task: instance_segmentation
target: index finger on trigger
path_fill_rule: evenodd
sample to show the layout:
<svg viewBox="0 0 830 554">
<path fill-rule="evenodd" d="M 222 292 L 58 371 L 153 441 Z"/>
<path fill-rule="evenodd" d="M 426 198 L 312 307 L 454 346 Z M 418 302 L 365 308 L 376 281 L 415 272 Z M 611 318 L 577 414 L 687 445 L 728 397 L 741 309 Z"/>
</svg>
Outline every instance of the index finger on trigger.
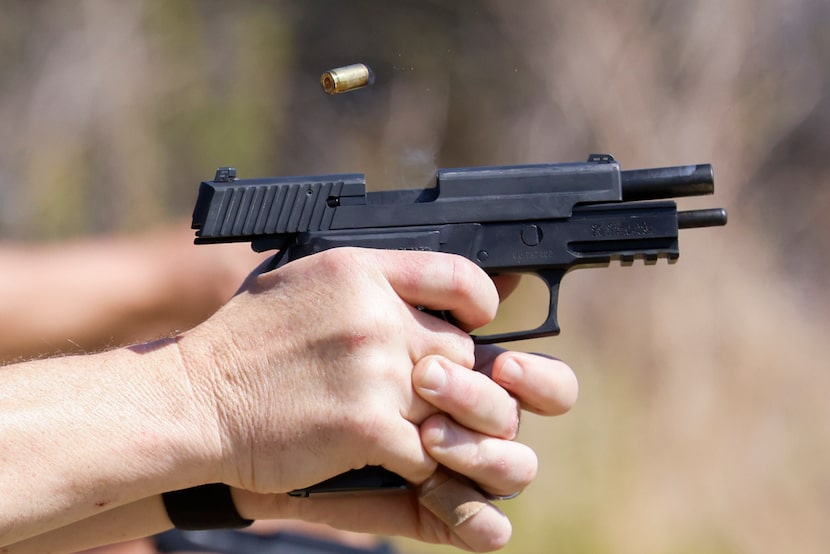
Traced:
<svg viewBox="0 0 830 554">
<path fill-rule="evenodd" d="M 392 287 L 403 300 L 414 306 L 421 306 L 434 311 L 447 311 L 451 313 L 458 326 L 468 331 L 482 326 L 490 322 L 495 316 L 499 301 L 498 293 L 491 279 L 476 265 L 462 256 L 433 252 L 398 252 L 384 251 L 379 257 L 385 275 Z"/>
<path fill-rule="evenodd" d="M 501 301 L 503 301 L 515 291 L 519 284 L 522 276 L 519 274 L 502 274 L 493 276 L 491 277 L 497 289 Z"/>
</svg>

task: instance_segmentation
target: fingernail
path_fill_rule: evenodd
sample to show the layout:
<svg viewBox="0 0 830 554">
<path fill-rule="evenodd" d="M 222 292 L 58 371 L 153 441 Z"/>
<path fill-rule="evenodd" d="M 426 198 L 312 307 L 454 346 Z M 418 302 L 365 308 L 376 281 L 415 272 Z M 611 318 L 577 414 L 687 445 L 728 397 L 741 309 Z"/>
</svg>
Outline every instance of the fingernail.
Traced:
<svg viewBox="0 0 830 554">
<path fill-rule="evenodd" d="M 518 383 L 522 377 L 522 368 L 514 359 L 508 358 L 502 365 L 499 375 L 499 381 L 505 384 L 512 385 Z"/>
<path fill-rule="evenodd" d="M 419 388 L 430 391 L 437 391 L 445 385 L 447 378 L 445 370 L 439 365 L 437 361 L 431 361 L 421 379 L 419 384 Z"/>
</svg>

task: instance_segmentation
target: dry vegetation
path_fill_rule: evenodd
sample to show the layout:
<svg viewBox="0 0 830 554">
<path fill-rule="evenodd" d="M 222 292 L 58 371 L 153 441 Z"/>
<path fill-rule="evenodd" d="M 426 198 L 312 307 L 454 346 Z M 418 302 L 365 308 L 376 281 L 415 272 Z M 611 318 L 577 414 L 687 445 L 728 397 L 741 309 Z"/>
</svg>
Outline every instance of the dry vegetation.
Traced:
<svg viewBox="0 0 830 554">
<path fill-rule="evenodd" d="M 564 280 L 561 309 L 562 336 L 527 346 L 568 359 L 581 379 L 578 408 L 558 421 L 526 417 L 524 437 L 538 449 L 543 465 L 538 483 L 506 507 L 517 523 L 510 552 L 690 553 L 695 552 L 826 552 L 830 547 L 830 445 L 828 313 L 830 175 L 826 162 L 830 138 L 830 10 L 826 2 L 807 0 L 601 1 L 441 2 L 16 2 L 7 0 L 0 5 L 0 226 L 6 237 L 43 240 L 141 229 L 187 216 L 198 182 L 219 165 L 236 164 L 242 176 L 364 171 L 376 188 L 423 185 L 434 167 L 581 160 L 590 152 L 612 152 L 626 168 L 711 162 L 716 171 L 716 197 L 685 202 L 686 207 L 727 206 L 731 216 L 726 229 L 684 231 L 678 265 L 576 271 Z M 355 61 L 368 61 L 378 74 L 377 86 L 342 98 L 320 94 L 316 81 L 322 69 Z M 516 317 L 538 302 L 526 288 L 505 315 Z M 411 553 L 433 550 L 406 542 Z"/>
</svg>

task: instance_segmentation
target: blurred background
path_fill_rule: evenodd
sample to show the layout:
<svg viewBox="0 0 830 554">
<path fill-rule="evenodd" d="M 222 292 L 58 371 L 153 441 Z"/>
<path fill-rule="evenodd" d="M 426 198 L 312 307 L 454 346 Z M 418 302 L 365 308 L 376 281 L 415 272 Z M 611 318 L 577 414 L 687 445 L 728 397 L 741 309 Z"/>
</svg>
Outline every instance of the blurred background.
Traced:
<svg viewBox="0 0 830 554">
<path fill-rule="evenodd" d="M 181 227 L 180 241 L 191 242 L 188 220 L 199 182 L 221 165 L 235 165 L 240 177 L 365 172 L 370 190 L 428 186 L 436 167 L 582 161 L 592 152 L 612 153 L 626 169 L 712 162 L 716 177 L 715 197 L 681 200 L 683 208 L 727 207 L 731 220 L 726 228 L 684 230 L 679 263 L 583 270 L 567 275 L 561 289 L 561 336 L 519 345 L 568 360 L 580 378 L 580 399 L 574 411 L 556 420 L 525 416 L 522 437 L 540 453 L 540 477 L 521 497 L 503 505 L 514 521 L 514 538 L 504 552 L 723 553 L 830 552 L 830 375 L 828 368 L 830 317 L 830 165 L 830 4 L 822 0 L 568 1 L 236 1 L 1 1 L 0 10 L 0 236 L 6 246 L 29 248 Z M 376 85 L 344 95 L 325 96 L 318 85 L 325 69 L 363 61 L 376 71 Z M 539 287 L 527 286 L 503 310 L 512 324 L 537 316 Z M 106 327 L 77 347 L 91 349 L 123 340 Z M 401 549 L 412 554 L 450 551 L 401 540 Z M 183 324 L 160 322 L 151 331 L 163 334 Z M 51 268 L 55 287 L 61 284 L 61 268 Z"/>
</svg>

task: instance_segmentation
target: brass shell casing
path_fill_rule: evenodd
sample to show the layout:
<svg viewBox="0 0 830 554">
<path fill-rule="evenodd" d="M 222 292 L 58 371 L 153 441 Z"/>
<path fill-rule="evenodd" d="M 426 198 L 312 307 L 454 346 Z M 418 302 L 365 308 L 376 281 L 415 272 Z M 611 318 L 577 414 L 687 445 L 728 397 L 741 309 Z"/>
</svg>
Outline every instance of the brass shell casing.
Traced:
<svg viewBox="0 0 830 554">
<path fill-rule="evenodd" d="M 325 93 L 331 95 L 355 90 L 374 83 L 374 75 L 371 69 L 362 63 L 358 63 L 329 70 L 323 73 L 320 80 L 321 86 Z"/>
</svg>

